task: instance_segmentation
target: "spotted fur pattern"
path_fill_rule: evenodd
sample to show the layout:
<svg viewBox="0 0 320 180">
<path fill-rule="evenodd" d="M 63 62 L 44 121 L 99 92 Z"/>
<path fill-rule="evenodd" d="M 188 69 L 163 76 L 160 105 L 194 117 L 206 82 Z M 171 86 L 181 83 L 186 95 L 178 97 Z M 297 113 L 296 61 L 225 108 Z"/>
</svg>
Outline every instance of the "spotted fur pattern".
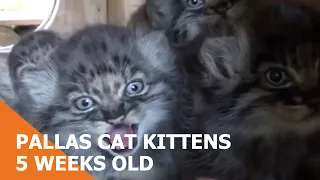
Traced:
<svg viewBox="0 0 320 180">
<path fill-rule="evenodd" d="M 50 31 L 38 31 L 24 36 L 13 48 L 8 57 L 8 64 L 10 79 L 15 97 L 11 107 L 23 117 L 30 120 L 29 123 L 39 130 L 43 129 L 44 123 L 33 116 L 47 109 L 49 104 L 53 98 L 55 87 L 51 80 L 57 80 L 57 72 L 55 66 L 51 61 L 51 54 L 54 50 L 62 41 L 58 34 Z"/>
<path fill-rule="evenodd" d="M 50 34 L 43 35 L 49 32 L 37 33 L 23 40 L 16 46 L 9 59 L 9 64 L 12 71 L 12 77 L 18 79 L 15 86 L 16 92 L 24 92 L 28 98 L 20 98 L 20 109 L 27 111 L 31 107 L 36 107 L 36 112 L 30 110 L 24 118 L 30 121 L 36 118 L 38 130 L 49 135 L 50 139 L 54 142 L 53 134 L 60 134 L 60 144 L 66 144 L 69 134 L 75 134 L 78 139 L 81 134 L 90 134 L 92 138 L 92 147 L 88 150 L 80 150 L 70 149 L 65 151 L 68 155 L 83 156 L 95 156 L 102 155 L 106 157 L 107 170 L 100 172 L 89 172 L 97 179 L 147 179 L 174 179 L 174 164 L 169 151 L 151 152 L 144 150 L 142 140 L 143 134 L 162 133 L 172 133 L 172 120 L 179 117 L 179 98 L 183 82 L 182 74 L 175 64 L 175 56 L 171 51 L 164 35 L 160 32 L 154 32 L 138 38 L 128 29 L 107 25 L 93 25 L 80 30 L 68 39 L 61 42 L 55 42 L 56 48 L 46 48 L 48 44 L 42 42 L 52 42 Z M 106 133 L 116 126 L 125 124 L 137 126 L 138 143 L 133 151 L 134 163 L 138 164 L 138 157 L 145 155 L 153 157 L 154 167 L 152 171 L 146 172 L 131 173 L 125 172 L 112 174 L 111 160 L 115 153 L 98 148 L 97 141 L 99 136 Z M 138 94 L 131 94 L 129 84 L 140 82 L 143 88 Z M 83 99 L 90 100 L 92 106 L 87 109 L 79 109 L 79 102 L 81 107 L 88 104 L 83 104 Z M 22 61 L 31 61 L 37 65 L 25 68 Z M 43 61 L 43 65 L 38 65 L 39 60 Z"/>
</svg>

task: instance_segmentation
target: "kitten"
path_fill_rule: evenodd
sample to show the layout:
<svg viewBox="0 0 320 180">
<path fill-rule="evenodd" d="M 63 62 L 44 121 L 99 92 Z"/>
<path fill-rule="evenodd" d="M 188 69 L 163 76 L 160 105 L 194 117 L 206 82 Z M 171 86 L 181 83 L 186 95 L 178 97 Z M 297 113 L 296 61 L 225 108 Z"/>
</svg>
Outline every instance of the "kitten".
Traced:
<svg viewBox="0 0 320 180">
<path fill-rule="evenodd" d="M 160 32 L 153 32 L 141 37 L 134 36 L 132 31 L 127 29 L 108 25 L 94 25 L 85 28 L 76 33 L 69 39 L 56 43 L 57 48 L 34 49 L 32 44 L 37 44 L 43 40 L 48 40 L 51 36 L 42 37 L 35 33 L 33 39 L 23 39 L 15 48 L 9 62 L 13 77 L 21 76 L 16 84 L 16 92 L 24 92 L 28 98 L 21 102 L 24 110 L 28 110 L 29 104 L 38 108 L 36 114 L 42 125 L 41 132 L 49 135 L 50 139 L 55 143 L 54 134 L 60 134 L 60 144 L 66 144 L 69 134 L 75 134 L 78 139 L 81 134 L 91 134 L 92 148 L 85 150 L 70 149 L 65 151 L 68 155 L 79 156 L 105 156 L 106 170 L 102 171 L 88 171 L 97 179 L 174 179 L 175 166 L 169 151 L 163 150 L 143 150 L 142 135 L 155 133 L 165 134 L 173 132 L 171 125 L 174 119 L 180 117 L 179 103 L 183 84 L 182 73 L 175 64 L 175 56 L 171 51 L 164 35 Z M 117 155 L 122 156 L 133 156 L 135 165 L 139 164 L 139 156 L 152 156 L 155 166 L 149 172 L 130 172 L 126 171 L 113 174 L 113 169 L 111 165 L 112 158 Z M 98 136 L 109 133 L 112 138 L 115 134 L 120 134 L 124 143 L 125 150 L 102 150 L 97 145 Z M 21 65 L 19 56 L 33 60 L 34 56 L 30 57 L 28 53 L 36 54 L 37 59 L 46 59 L 44 66 L 30 70 Z M 134 141 L 134 149 L 129 151 L 124 134 L 137 134 L 138 138 Z M 104 142 L 112 145 L 112 140 Z M 24 81 L 24 76 L 28 77 L 28 81 Z"/>
<path fill-rule="evenodd" d="M 296 172 L 301 164 L 309 154 L 312 149 L 308 149 L 306 138 L 320 130 L 319 86 L 320 78 L 319 70 L 320 66 L 319 56 L 320 52 L 319 20 L 320 14 L 302 6 L 293 4 L 274 4 L 253 10 L 255 13 L 247 21 L 254 33 L 254 39 L 250 39 L 251 49 L 251 54 L 248 59 L 243 59 L 247 72 L 240 73 L 239 81 L 231 91 L 214 96 L 211 106 L 204 115 L 194 122 L 194 127 L 206 134 L 230 134 L 232 144 L 230 150 L 209 150 L 189 151 L 189 162 L 185 162 L 185 168 L 186 176 L 207 176 L 223 180 L 238 179 L 236 180 L 248 179 L 261 180 L 266 179 L 289 180 L 296 179 Z M 191 128 L 189 122 L 186 128 Z"/>
<path fill-rule="evenodd" d="M 142 24 L 147 24 L 149 30 L 156 29 L 164 29 L 172 47 L 179 58 L 177 58 L 182 67 L 184 67 L 189 76 L 190 86 L 194 93 L 193 98 L 195 110 L 196 114 L 202 114 L 210 99 L 214 94 L 230 90 L 238 80 L 238 74 L 243 68 L 237 60 L 233 60 L 233 56 L 238 59 L 246 55 L 241 52 L 233 55 L 228 54 L 231 48 L 238 48 L 246 43 L 244 34 L 234 30 L 242 27 L 235 26 L 223 15 L 227 13 L 236 17 L 235 12 L 240 10 L 234 10 L 233 6 L 238 1 L 220 0 L 211 0 L 207 1 L 199 0 L 168 0 L 164 1 L 154 0 L 148 0 L 133 16 L 129 25 L 137 31 L 141 31 L 146 30 Z M 226 43 L 224 47 L 218 45 L 226 41 L 230 41 L 230 45 Z M 216 90 L 213 95 L 211 88 L 215 88 Z M 136 17 L 145 17 L 143 21 Z M 159 22 L 159 19 L 164 19 L 164 21 Z M 243 41 L 238 41 L 239 36 Z M 231 67 L 229 64 L 235 64 Z M 232 31 L 231 35 L 229 30 Z M 225 84 L 224 86 L 219 84 Z M 225 58 L 221 57 L 228 56 Z"/>
<path fill-rule="evenodd" d="M 147 0 L 145 4 L 138 9 L 132 16 L 128 24 L 132 28 L 145 30 L 160 29 L 164 29 L 168 30 L 168 35 L 173 45 L 178 46 L 189 44 L 204 32 L 205 36 L 209 34 L 208 30 L 214 32 L 214 34 L 222 33 L 220 34 L 228 34 L 229 28 L 227 26 L 228 22 L 223 20 L 225 15 L 229 9 L 231 9 L 232 5 L 238 1 L 234 0 L 161 0 Z"/>
</svg>

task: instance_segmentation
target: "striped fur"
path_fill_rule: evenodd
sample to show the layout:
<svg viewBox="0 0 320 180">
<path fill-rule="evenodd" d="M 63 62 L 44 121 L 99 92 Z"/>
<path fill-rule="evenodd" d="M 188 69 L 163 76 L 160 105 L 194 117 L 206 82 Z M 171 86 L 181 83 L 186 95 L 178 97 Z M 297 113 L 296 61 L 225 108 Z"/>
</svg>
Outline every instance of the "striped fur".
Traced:
<svg viewBox="0 0 320 180">
<path fill-rule="evenodd" d="M 147 179 L 174 179 L 174 164 L 169 151 L 154 152 L 144 151 L 142 139 L 144 133 L 172 133 L 171 123 L 176 118 L 180 117 L 179 102 L 183 79 L 180 71 L 175 64 L 175 56 L 171 51 L 164 35 L 160 32 L 155 32 L 142 36 L 135 36 L 131 30 L 110 25 L 92 25 L 75 32 L 70 38 L 54 43 L 53 34 L 49 32 L 37 32 L 23 39 L 17 44 L 9 57 L 9 65 L 15 89 L 20 98 L 18 112 L 41 132 L 49 135 L 50 140 L 55 142 L 54 134 L 60 134 L 60 144 L 66 144 L 69 134 L 75 134 L 77 139 L 82 134 L 91 134 L 92 149 L 84 150 L 69 149 L 64 151 L 69 155 L 80 156 L 106 156 L 106 170 L 89 172 L 97 179 Z M 121 125 L 127 125 L 135 129 L 138 136 L 136 146 L 132 151 L 122 154 L 125 156 L 130 155 L 134 156 L 134 164 L 139 163 L 139 156 L 152 156 L 154 161 L 154 170 L 147 172 L 122 172 L 115 174 L 111 164 L 112 157 L 120 154 L 111 150 L 103 150 L 98 147 L 97 141 L 100 136 Z M 142 88 L 139 94 L 131 94 L 131 83 L 140 83 Z M 89 104 L 93 105 L 86 109 L 80 108 Z M 25 62 L 32 62 L 25 66 Z M 55 44 L 50 47 L 50 42 Z M 153 157 L 153 153 L 158 155 Z"/>
<path fill-rule="evenodd" d="M 238 74 L 239 81 L 228 91 L 222 92 L 212 98 L 211 104 L 202 115 L 195 119 L 192 127 L 190 122 L 186 123 L 187 131 L 191 127 L 197 128 L 193 131 L 211 134 L 231 134 L 232 148 L 226 151 L 210 150 L 188 151 L 187 156 L 189 161 L 182 163 L 185 167 L 186 176 L 207 176 L 218 179 L 227 180 L 257 179 L 261 180 L 266 179 L 291 180 L 303 177 L 312 179 L 316 179 L 300 172 L 300 165 L 308 164 L 306 159 L 311 159 L 314 153 L 319 153 L 319 147 L 310 144 L 318 141 L 317 135 L 308 141 L 304 141 L 320 131 L 320 91 L 319 56 L 320 51 L 319 24 L 320 12 L 314 11 L 300 4 L 280 3 L 272 3 L 262 5 L 244 15 L 250 15 L 243 21 L 250 29 L 250 55 L 248 61 L 242 61 L 246 70 Z M 309 163 L 309 172 L 314 172 L 319 166 Z M 302 176 L 297 177 L 297 173 Z"/>
</svg>

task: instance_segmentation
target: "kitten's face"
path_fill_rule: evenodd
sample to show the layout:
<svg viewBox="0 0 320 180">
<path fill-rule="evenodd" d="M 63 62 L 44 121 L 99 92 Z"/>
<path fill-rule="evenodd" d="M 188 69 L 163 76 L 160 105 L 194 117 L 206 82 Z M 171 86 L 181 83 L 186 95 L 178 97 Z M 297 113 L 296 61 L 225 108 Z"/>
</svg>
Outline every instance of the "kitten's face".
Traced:
<svg viewBox="0 0 320 180">
<path fill-rule="evenodd" d="M 92 30 L 74 37 L 74 41 L 70 41 L 61 46 L 55 54 L 58 58 L 54 60 L 59 62 L 59 77 L 57 85 L 58 93 L 50 109 L 54 111 L 51 123 L 51 126 L 60 126 L 68 131 L 75 132 L 79 134 L 91 134 L 93 140 L 97 140 L 98 136 L 105 134 L 110 134 L 111 140 L 105 140 L 106 145 L 111 144 L 115 134 L 121 135 L 126 150 L 115 150 L 110 152 L 116 155 L 128 155 L 133 152 L 126 149 L 128 148 L 127 138 L 124 138 L 124 134 L 137 134 L 138 138 L 134 144 L 135 150 L 140 144 L 141 137 L 145 133 L 151 133 L 161 121 L 166 121 L 172 118 L 170 113 L 174 110 L 176 80 L 179 78 L 174 69 L 171 59 L 161 59 L 164 58 L 174 58 L 166 52 L 160 52 L 161 47 L 155 48 L 149 40 L 158 42 L 160 36 L 155 38 L 135 41 L 130 36 L 123 34 L 114 34 L 110 31 L 96 31 Z"/>
<path fill-rule="evenodd" d="M 292 128 L 296 131 L 306 132 L 311 131 L 315 128 L 319 128 L 320 123 L 320 92 L 319 55 L 320 46 L 301 45 L 296 47 L 293 51 L 284 51 L 279 54 L 273 54 L 270 56 L 262 56 L 257 70 L 248 83 L 242 85 L 241 93 L 238 98 L 238 104 L 239 108 L 243 108 L 243 113 L 247 113 L 246 118 L 251 119 L 253 123 L 258 122 L 272 126 L 284 126 L 287 128 Z"/>
<path fill-rule="evenodd" d="M 237 100 L 234 106 L 238 111 L 241 118 L 246 123 L 253 125 L 257 132 L 267 130 L 289 129 L 299 133 L 310 133 L 320 128 L 320 61 L 320 39 L 318 35 L 319 25 L 317 21 L 307 21 L 303 18 L 296 18 L 296 22 L 293 22 L 291 16 L 286 16 L 282 19 L 278 19 L 276 24 L 266 32 L 262 34 L 257 33 L 256 56 L 251 60 L 251 75 L 242 78 L 244 79 L 234 91 L 235 97 Z M 282 26 L 285 21 L 287 26 Z M 264 21 L 269 24 L 268 19 Z M 295 14 L 300 16 L 302 14 Z"/>
<path fill-rule="evenodd" d="M 177 16 L 173 21 L 171 27 L 169 32 L 168 30 L 168 35 L 174 46 L 184 46 L 188 44 L 199 37 L 204 34 L 209 35 L 224 35 L 230 32 L 226 17 L 228 12 L 232 7 L 235 2 L 228 0 L 179 0 L 182 7 L 180 12 Z"/>
</svg>

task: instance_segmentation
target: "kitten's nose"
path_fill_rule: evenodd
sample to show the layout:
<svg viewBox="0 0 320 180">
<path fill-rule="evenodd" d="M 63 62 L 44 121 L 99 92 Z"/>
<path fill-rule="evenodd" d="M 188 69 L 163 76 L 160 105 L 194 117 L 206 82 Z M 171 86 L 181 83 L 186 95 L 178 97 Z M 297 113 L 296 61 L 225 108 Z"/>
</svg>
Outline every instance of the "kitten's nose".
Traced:
<svg viewBox="0 0 320 180">
<path fill-rule="evenodd" d="M 115 107 L 112 109 L 106 112 L 104 112 L 104 117 L 106 120 L 107 121 L 112 123 L 113 121 L 117 120 L 121 117 L 124 117 L 125 113 L 124 103 L 119 104 L 117 107 Z"/>
<path fill-rule="evenodd" d="M 124 115 L 125 113 L 124 103 L 122 103 L 117 106 L 119 107 L 117 107 L 113 110 L 110 111 L 111 118 L 117 118 Z"/>
</svg>

